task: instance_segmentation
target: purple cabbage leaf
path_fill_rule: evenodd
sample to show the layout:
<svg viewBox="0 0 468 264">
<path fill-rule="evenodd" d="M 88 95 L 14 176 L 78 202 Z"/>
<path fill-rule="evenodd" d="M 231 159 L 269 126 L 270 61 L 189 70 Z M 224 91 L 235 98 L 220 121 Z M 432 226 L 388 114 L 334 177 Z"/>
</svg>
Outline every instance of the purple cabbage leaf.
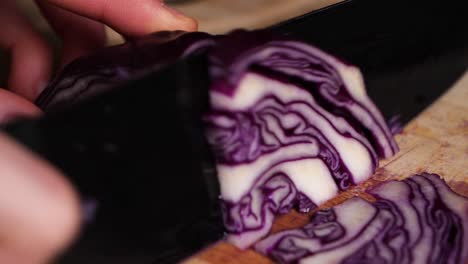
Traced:
<svg viewBox="0 0 468 264">
<path fill-rule="evenodd" d="M 354 198 L 325 211 L 320 211 L 312 217 L 310 223 L 302 228 L 284 231 L 274 234 L 259 242 L 255 245 L 255 249 L 281 263 L 396 263 L 442 263 L 463 264 L 468 260 L 468 249 L 464 243 L 468 238 L 468 199 L 453 192 L 438 175 L 424 173 L 419 175 L 415 175 L 402 181 L 390 181 L 379 185 L 368 192 L 376 197 L 377 201 L 373 203 L 368 202 L 360 198 Z"/>
<path fill-rule="evenodd" d="M 225 224 L 229 235 L 228 240 L 240 248 L 246 248 L 269 232 L 275 215 L 286 213 L 295 206 L 300 212 L 306 212 L 334 197 L 340 192 L 371 177 L 378 165 L 378 157 L 391 157 L 398 149 L 386 122 L 366 93 L 362 76 L 356 67 L 346 64 L 316 48 L 298 41 L 279 39 L 260 32 L 235 31 L 219 40 L 217 45 L 210 51 L 211 72 L 213 83 L 210 92 L 211 111 L 205 117 L 207 137 L 216 158 L 218 176 L 221 188 L 221 197 L 225 210 Z"/>
<path fill-rule="evenodd" d="M 181 31 L 163 31 L 130 41 L 124 44 L 105 48 L 89 55 L 81 57 L 73 61 L 64 68 L 49 84 L 39 96 L 35 103 L 46 112 L 56 111 L 65 107 L 69 107 L 80 102 L 85 99 L 90 98 L 110 90 L 118 85 L 151 71 L 155 71 L 181 58 L 214 45 L 213 37 L 206 33 L 198 32 L 188 33 Z"/>
</svg>

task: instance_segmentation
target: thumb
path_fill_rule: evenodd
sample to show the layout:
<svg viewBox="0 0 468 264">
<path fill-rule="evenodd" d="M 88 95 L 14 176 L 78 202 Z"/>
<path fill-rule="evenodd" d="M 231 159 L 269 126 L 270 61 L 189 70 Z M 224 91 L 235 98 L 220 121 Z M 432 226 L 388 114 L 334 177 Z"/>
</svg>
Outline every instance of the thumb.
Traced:
<svg viewBox="0 0 468 264">
<path fill-rule="evenodd" d="M 79 205 L 77 197 L 71 186 L 58 171 L 6 136 L 0 133 L 0 259 L 0 263 L 6 263 L 31 264 L 48 262 L 68 245 L 77 232 L 79 224 Z"/>
</svg>

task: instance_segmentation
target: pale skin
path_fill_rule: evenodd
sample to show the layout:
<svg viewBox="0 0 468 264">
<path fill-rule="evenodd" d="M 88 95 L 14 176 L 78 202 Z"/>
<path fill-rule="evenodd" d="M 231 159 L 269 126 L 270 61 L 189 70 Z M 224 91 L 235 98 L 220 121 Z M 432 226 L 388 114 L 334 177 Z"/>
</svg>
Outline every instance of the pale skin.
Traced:
<svg viewBox="0 0 468 264">
<path fill-rule="evenodd" d="M 28 150 L 22 147 L 6 136 L 0 133 L 0 263 L 32 264 L 49 262 L 69 245 L 79 231 L 81 219 L 78 196 L 73 187 L 60 172 L 45 161 Z M 39 0 L 35 1 L 50 24 L 63 41 L 63 52 L 61 58 L 61 66 L 80 56 L 105 45 L 104 23 L 125 36 L 135 37 L 162 30 L 178 30 L 193 31 L 197 29 L 196 21 L 168 7 L 158 0 Z M 32 103 L 40 93 L 51 76 L 52 58 L 51 49 L 39 33 L 34 30 L 30 23 L 19 11 L 14 0 L 0 0 L 0 48 L 10 52 L 12 60 L 8 86 L 0 90 L 0 123 L 9 121 L 18 116 L 39 116 L 42 112 Z"/>
</svg>

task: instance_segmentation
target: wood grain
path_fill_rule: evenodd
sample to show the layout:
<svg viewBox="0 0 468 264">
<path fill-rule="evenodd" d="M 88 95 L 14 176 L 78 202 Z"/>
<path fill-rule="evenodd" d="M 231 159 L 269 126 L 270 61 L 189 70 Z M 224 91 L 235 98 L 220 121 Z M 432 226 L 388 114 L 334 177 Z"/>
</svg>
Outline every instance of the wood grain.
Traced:
<svg viewBox="0 0 468 264">
<path fill-rule="evenodd" d="M 372 179 L 340 195 L 327 203 L 322 207 L 329 207 L 342 202 L 353 196 L 359 196 L 369 199 L 363 192 L 366 187 L 384 180 L 393 179 L 401 179 L 416 173 L 425 171 L 441 175 L 455 191 L 468 197 L 468 72 L 466 72 L 460 80 L 440 98 L 406 126 L 403 132 L 395 137 L 401 149 L 399 153 L 390 159 L 381 161 L 378 169 Z M 198 254 L 186 260 L 184 264 L 212 264 L 216 263 L 231 264 L 272 263 L 270 260 L 252 250 L 246 250 L 242 251 L 225 242 L 221 241 L 216 244 L 202 251 Z M 309 215 L 292 212 L 277 218 L 272 229 L 272 233 L 287 229 L 299 227 L 306 224 Z"/>
</svg>

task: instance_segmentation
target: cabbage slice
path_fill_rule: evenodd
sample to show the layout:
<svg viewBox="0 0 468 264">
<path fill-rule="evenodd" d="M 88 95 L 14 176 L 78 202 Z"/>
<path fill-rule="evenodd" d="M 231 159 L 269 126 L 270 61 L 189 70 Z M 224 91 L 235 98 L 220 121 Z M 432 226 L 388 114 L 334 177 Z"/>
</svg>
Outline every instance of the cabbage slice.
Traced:
<svg viewBox="0 0 468 264">
<path fill-rule="evenodd" d="M 225 223 L 228 233 L 228 240 L 241 248 L 246 248 L 269 232 L 275 215 L 287 212 L 286 208 L 296 207 L 302 212 L 307 212 L 335 196 L 338 192 L 360 183 L 372 176 L 378 164 L 378 157 L 392 156 L 398 149 L 392 136 L 380 113 L 366 94 L 362 78 L 357 68 L 346 64 L 312 46 L 295 41 L 278 39 L 259 32 L 236 31 L 219 40 L 217 45 L 210 52 L 210 70 L 213 82 L 210 92 L 211 109 L 205 117 L 207 139 L 215 154 L 222 201 L 225 205 Z M 267 185 L 268 180 L 276 174 L 282 174 L 275 182 L 282 181 L 283 187 L 272 190 Z"/>
<path fill-rule="evenodd" d="M 401 181 L 392 181 L 381 184 L 370 191 L 378 200 L 372 204 L 359 198 L 354 198 L 326 211 L 330 215 L 337 216 L 318 221 L 322 212 L 311 218 L 311 222 L 303 228 L 285 231 L 274 234 L 259 242 L 255 245 L 255 249 L 281 263 L 434 263 L 465 263 L 468 259 L 468 249 L 464 243 L 468 238 L 468 199 L 453 192 L 438 175 L 423 173 Z M 334 233 L 333 240 L 322 240 L 334 232 L 323 232 L 324 236 L 317 236 L 317 230 L 321 230 L 328 226 L 333 226 L 334 230 L 342 230 Z M 356 204 L 362 204 L 370 207 L 356 207 Z"/>
<path fill-rule="evenodd" d="M 102 93 L 110 91 L 119 85 L 146 73 L 157 70 L 181 58 L 206 49 L 215 45 L 214 37 L 206 33 L 200 32 L 187 33 L 182 31 L 163 31 L 148 35 L 144 37 L 129 41 L 124 44 L 105 48 L 89 55 L 78 58 L 67 65 L 49 84 L 39 96 L 35 103 L 43 110 L 49 112 L 60 110 Z"/>
<path fill-rule="evenodd" d="M 255 71 L 288 84 L 295 84 L 306 90 L 328 111 L 346 119 L 358 130 L 367 135 L 377 153 L 383 158 L 388 158 L 392 156 L 398 151 L 398 147 L 383 117 L 378 109 L 367 95 L 361 73 L 357 67 L 348 64 L 311 45 L 298 41 L 279 38 L 262 31 L 250 32 L 238 30 L 220 39 L 217 46 L 210 54 L 212 67 L 211 71 L 215 84 L 212 88 L 229 95 L 234 95 L 239 84 L 246 72 Z"/>
</svg>

